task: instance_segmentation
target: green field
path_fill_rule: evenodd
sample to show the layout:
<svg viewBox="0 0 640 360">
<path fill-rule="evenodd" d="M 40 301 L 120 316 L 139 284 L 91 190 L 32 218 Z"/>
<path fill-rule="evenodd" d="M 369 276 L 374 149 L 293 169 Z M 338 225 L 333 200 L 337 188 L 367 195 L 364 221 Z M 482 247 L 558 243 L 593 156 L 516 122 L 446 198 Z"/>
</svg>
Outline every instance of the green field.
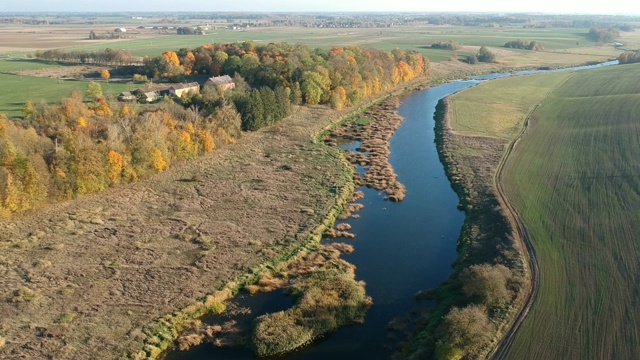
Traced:
<svg viewBox="0 0 640 360">
<path fill-rule="evenodd" d="M 465 90 L 451 97 L 449 103 L 450 125 L 455 132 L 463 135 L 495 137 L 511 140 L 519 133 L 522 128 L 524 118 L 550 91 L 568 78 L 573 73 L 567 72 L 553 73 L 532 76 L 510 77 L 487 82 L 479 86 Z"/>
<path fill-rule="evenodd" d="M 636 359 L 640 351 L 640 244 L 637 237 L 640 232 L 640 105 L 639 65 L 631 65 L 579 72 L 551 95 L 532 115 L 530 128 L 513 152 L 505 167 L 504 185 L 508 196 L 520 213 L 537 251 L 540 269 L 540 287 L 539 296 L 516 338 L 508 357 L 514 359 L 593 359 L 597 358 Z"/>
<path fill-rule="evenodd" d="M 56 102 L 69 95 L 73 90 L 77 90 L 84 94 L 88 82 L 82 81 L 58 81 L 57 79 L 23 76 L 0 74 L 0 108 L 0 114 L 4 113 L 10 118 L 22 116 L 22 111 L 26 102 L 30 100 L 37 104 L 42 100 L 46 102 Z M 104 95 L 116 95 L 121 92 L 136 88 L 135 84 L 107 83 L 101 83 Z"/>
<path fill-rule="evenodd" d="M 508 41 L 519 39 L 527 39 L 542 42 L 547 50 L 560 51 L 578 48 L 587 49 L 595 44 L 587 38 L 587 29 L 533 29 L 435 26 L 418 27 L 333 29 L 289 27 L 251 29 L 244 31 L 218 30 L 206 35 L 191 35 L 187 36 L 169 35 L 162 35 L 144 39 L 118 40 L 70 48 L 86 50 L 103 50 L 107 47 L 129 50 L 136 56 L 156 56 L 169 49 L 175 50 L 187 47 L 195 47 L 209 43 L 231 42 L 253 40 L 259 42 L 288 42 L 292 44 L 301 43 L 313 48 L 317 47 L 327 49 L 334 46 L 357 45 L 385 50 L 391 50 L 398 47 L 402 49 L 412 49 L 422 52 L 435 62 L 451 59 L 452 51 L 427 49 L 426 45 L 439 41 L 454 41 L 464 45 L 501 47 Z M 531 53 L 527 51 L 519 51 L 523 53 Z"/>
</svg>

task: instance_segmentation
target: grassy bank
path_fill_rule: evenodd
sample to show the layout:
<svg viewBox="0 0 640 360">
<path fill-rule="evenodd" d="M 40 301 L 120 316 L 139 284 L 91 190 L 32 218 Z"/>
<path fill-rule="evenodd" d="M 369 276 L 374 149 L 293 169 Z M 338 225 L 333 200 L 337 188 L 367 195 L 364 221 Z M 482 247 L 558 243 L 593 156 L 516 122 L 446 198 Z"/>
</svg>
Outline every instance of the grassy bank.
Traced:
<svg viewBox="0 0 640 360">
<path fill-rule="evenodd" d="M 463 91 L 438 104 L 436 115 L 437 147 L 449 178 L 461 201 L 460 206 L 467 213 L 458 246 L 460 254 L 450 279 L 437 290 L 437 305 L 425 326 L 416 337 L 406 355 L 411 358 L 433 357 L 442 358 L 459 355 L 482 357 L 487 355 L 523 302 L 528 290 L 528 269 L 521 253 L 521 245 L 514 237 L 512 225 L 502 209 L 495 186 L 496 171 L 508 145 L 519 133 L 527 116 L 551 90 L 572 74 L 565 73 L 498 79 Z M 482 327 L 459 327 L 465 316 L 474 316 L 477 322 L 486 316 L 489 325 Z M 483 283 L 486 290 L 474 289 L 473 283 Z"/>
<path fill-rule="evenodd" d="M 540 288 L 538 298 L 515 339 L 507 358 L 520 359 L 613 358 L 628 359 L 636 357 L 638 352 L 639 297 L 640 249 L 637 241 L 640 213 L 640 181 L 638 176 L 640 99 L 636 78 L 640 71 L 639 65 L 626 65 L 578 73 L 557 90 L 532 114 L 530 128 L 505 166 L 504 188 L 527 226 L 537 252 L 540 266 Z"/>
</svg>

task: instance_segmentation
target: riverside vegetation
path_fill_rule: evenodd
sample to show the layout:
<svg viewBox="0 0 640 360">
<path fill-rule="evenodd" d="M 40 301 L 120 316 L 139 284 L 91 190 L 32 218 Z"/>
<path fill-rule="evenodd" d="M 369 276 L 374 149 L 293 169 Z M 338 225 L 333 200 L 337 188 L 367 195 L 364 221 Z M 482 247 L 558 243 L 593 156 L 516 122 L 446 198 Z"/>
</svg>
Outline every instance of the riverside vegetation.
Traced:
<svg viewBox="0 0 640 360">
<path fill-rule="evenodd" d="M 526 116 L 546 95 L 552 88 L 563 81 L 569 74 L 560 73 L 495 80 L 463 91 L 439 103 L 436 114 L 437 146 L 452 185 L 460 197 L 460 207 L 466 212 L 465 223 L 458 245 L 460 255 L 449 280 L 436 291 L 437 305 L 411 343 L 403 352 L 403 356 L 414 359 L 425 358 L 451 359 L 487 357 L 523 303 L 529 290 L 529 273 L 520 243 L 510 221 L 501 204 L 495 186 L 496 173 L 507 146 L 521 130 Z M 486 114 L 479 122 L 477 114 Z"/>
</svg>

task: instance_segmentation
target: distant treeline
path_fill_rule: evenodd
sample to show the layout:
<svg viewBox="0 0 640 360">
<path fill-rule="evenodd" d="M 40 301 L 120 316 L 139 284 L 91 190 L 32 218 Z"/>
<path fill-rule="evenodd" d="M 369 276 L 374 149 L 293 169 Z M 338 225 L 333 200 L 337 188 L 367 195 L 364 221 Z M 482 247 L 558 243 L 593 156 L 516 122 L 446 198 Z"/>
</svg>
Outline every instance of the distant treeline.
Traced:
<svg viewBox="0 0 640 360">
<path fill-rule="evenodd" d="M 523 40 L 517 39 L 519 40 L 510 41 L 506 43 L 505 43 L 504 47 L 509 48 L 513 48 L 530 50 L 535 51 L 544 51 L 544 47 L 543 44 L 535 41 Z"/>
<path fill-rule="evenodd" d="M 589 38 L 597 42 L 602 43 L 609 43 L 614 42 L 616 38 L 620 37 L 620 34 L 618 30 L 611 28 L 591 28 L 588 34 Z"/>
<path fill-rule="evenodd" d="M 130 51 L 124 50 L 116 50 L 108 49 L 101 51 L 95 51 L 91 52 L 85 51 L 72 51 L 66 52 L 56 49 L 43 51 L 38 50 L 34 53 L 34 57 L 39 60 L 65 62 L 86 64 L 105 65 L 111 65 L 122 66 L 135 64 L 137 60 L 132 55 Z"/>
</svg>

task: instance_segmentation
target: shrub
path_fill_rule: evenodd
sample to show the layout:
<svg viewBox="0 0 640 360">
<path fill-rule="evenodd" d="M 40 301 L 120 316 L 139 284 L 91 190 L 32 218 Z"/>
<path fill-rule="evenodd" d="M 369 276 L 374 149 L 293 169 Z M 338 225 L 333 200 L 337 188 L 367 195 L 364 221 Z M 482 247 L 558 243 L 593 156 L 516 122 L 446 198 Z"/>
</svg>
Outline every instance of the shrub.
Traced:
<svg viewBox="0 0 640 360">
<path fill-rule="evenodd" d="M 255 325 L 251 341 L 254 350 L 257 356 L 270 356 L 290 351 L 324 334 L 337 328 L 354 322 L 361 321 L 370 303 L 370 299 L 366 295 L 363 283 L 355 281 L 353 273 L 344 273 L 338 270 L 321 270 L 304 279 L 300 279 L 293 287 L 293 292 L 300 295 L 296 305 L 291 309 L 258 317 L 255 321 Z"/>
<path fill-rule="evenodd" d="M 479 50 L 477 54 L 476 54 L 478 61 L 483 62 L 495 62 L 495 55 L 484 46 L 482 46 Z"/>
<path fill-rule="evenodd" d="M 441 334 L 440 339 L 436 345 L 436 353 L 437 359 L 450 359 L 475 358 L 479 356 L 491 339 L 491 335 L 494 330 L 488 316 L 486 308 L 480 305 L 471 305 L 464 308 L 453 307 L 448 314 L 444 317 L 443 321 L 438 330 Z"/>
<path fill-rule="evenodd" d="M 506 267 L 502 265 L 497 265 L 481 264 L 479 265 L 474 265 L 464 270 L 461 275 L 461 279 L 463 283 L 463 291 L 467 297 L 480 302 L 488 307 L 498 307 L 508 302 L 511 297 L 511 293 L 508 288 L 508 284 L 511 278 L 511 271 Z"/>
</svg>

